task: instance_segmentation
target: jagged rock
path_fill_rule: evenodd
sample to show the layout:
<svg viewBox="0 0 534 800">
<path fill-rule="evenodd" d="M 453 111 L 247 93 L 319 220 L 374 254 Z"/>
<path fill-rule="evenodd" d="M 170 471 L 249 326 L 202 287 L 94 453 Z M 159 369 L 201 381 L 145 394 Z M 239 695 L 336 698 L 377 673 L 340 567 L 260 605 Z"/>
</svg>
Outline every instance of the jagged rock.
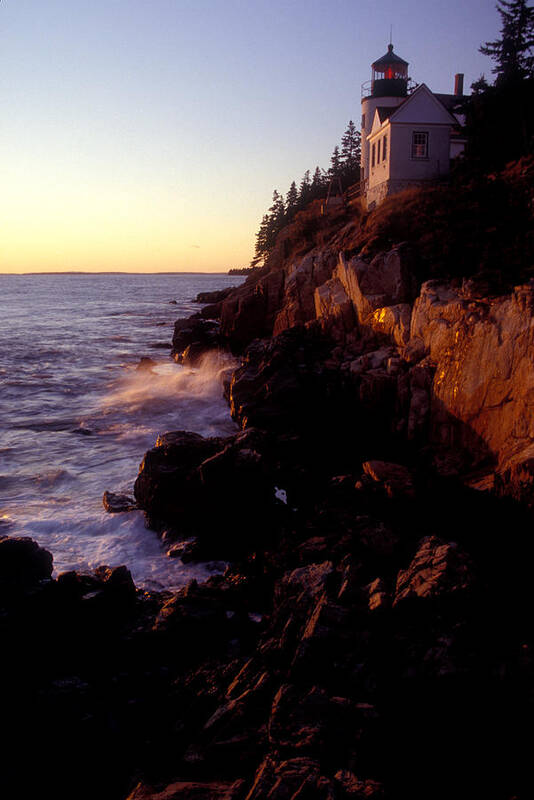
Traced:
<svg viewBox="0 0 534 800">
<path fill-rule="evenodd" d="M 368 779 L 364 780 L 358 779 L 356 775 L 349 770 L 339 770 L 335 776 L 336 783 L 343 793 L 344 798 L 355 800 L 368 800 L 370 797 L 373 800 L 379 800 L 385 796 L 383 786 L 379 782 Z"/>
<path fill-rule="evenodd" d="M 95 574 L 98 579 L 103 582 L 107 591 L 128 600 L 135 600 L 136 594 L 136 588 L 129 570 L 123 565 L 112 568 L 103 564 L 95 569 Z"/>
<path fill-rule="evenodd" d="M 396 606 L 409 598 L 430 598 L 449 594 L 468 589 L 473 584 L 472 567 L 468 558 L 455 542 L 444 542 L 436 536 L 431 536 L 421 539 L 418 549 L 408 568 L 398 573 L 394 600 L 392 605 Z"/>
<path fill-rule="evenodd" d="M 229 389 L 229 394 L 232 417 L 244 427 L 254 426 L 272 431 L 293 431 L 315 424 L 320 413 L 324 413 L 327 403 L 331 403 L 336 390 L 336 376 L 325 369 L 321 362 L 325 347 L 324 339 L 314 331 L 297 328 L 293 328 L 270 340 L 257 340 L 247 349 L 243 366 L 234 372 Z"/>
<path fill-rule="evenodd" d="M 236 287 L 229 287 L 219 290 L 198 293 L 195 299 L 195 302 L 205 304 L 212 304 L 219 303 L 232 293 Z"/>
<path fill-rule="evenodd" d="M 413 273 L 413 254 L 408 246 L 402 245 L 386 253 L 378 254 L 370 264 L 357 257 L 351 259 L 347 262 L 344 256 L 340 254 L 335 274 L 344 286 L 347 295 L 354 305 L 359 322 L 364 326 L 375 310 L 388 306 L 410 303 L 415 297 L 417 286 Z"/>
<path fill-rule="evenodd" d="M 377 578 L 366 587 L 368 592 L 368 606 L 370 611 L 383 610 L 387 608 L 390 602 L 389 595 L 386 589 L 384 582 L 381 578 Z"/>
<path fill-rule="evenodd" d="M 136 504 L 133 498 L 124 494 L 118 494 L 107 491 L 105 491 L 103 495 L 103 503 L 105 510 L 111 513 L 116 513 L 127 512 L 136 509 Z"/>
<path fill-rule="evenodd" d="M 229 782 L 219 781 L 196 781 L 185 780 L 176 781 L 162 789 L 155 789 L 141 782 L 136 787 L 128 796 L 127 800 L 237 800 L 241 797 L 242 781 Z"/>
<path fill-rule="evenodd" d="M 292 758 L 285 761 L 277 761 L 273 758 L 268 756 L 257 771 L 252 787 L 246 796 L 245 800 L 293 800 L 310 800 L 321 797 L 317 792 L 317 785 L 320 775 L 320 769 L 317 761 L 303 757 Z"/>
<path fill-rule="evenodd" d="M 207 352 L 218 348 L 221 343 L 219 331 L 219 323 L 212 320 L 207 320 L 196 317 L 192 317 L 184 319 L 180 319 L 175 322 L 171 354 L 177 362 L 191 367 L 198 366 L 203 355 Z"/>
<path fill-rule="evenodd" d="M 415 496 L 413 476 L 409 469 L 402 465 L 383 461 L 373 460 L 362 463 L 364 474 L 367 475 L 376 482 L 383 485 L 387 495 L 392 498 L 400 496 L 411 497 Z"/>
<path fill-rule="evenodd" d="M 221 314 L 221 330 L 225 339 L 234 350 L 241 351 L 254 339 L 271 335 L 273 328 L 274 318 L 281 305 L 285 275 L 282 269 L 257 276 L 251 281 L 246 281 L 244 285 L 235 290 L 229 297 L 222 301 Z"/>
<path fill-rule="evenodd" d="M 0 582 L 7 584 L 21 585 L 22 586 L 35 584 L 44 579 L 50 578 L 52 574 L 53 562 L 51 553 L 40 547 L 32 538 L 22 537 L 0 537 Z"/>
<path fill-rule="evenodd" d="M 139 507 L 158 518 L 171 521 L 197 508 L 202 489 L 202 484 L 198 468 L 202 462 L 224 448 L 228 440 L 217 438 L 204 438 L 198 434 L 185 431 L 175 431 L 158 436 L 155 447 L 145 453 L 134 487 L 134 494 Z"/>
</svg>

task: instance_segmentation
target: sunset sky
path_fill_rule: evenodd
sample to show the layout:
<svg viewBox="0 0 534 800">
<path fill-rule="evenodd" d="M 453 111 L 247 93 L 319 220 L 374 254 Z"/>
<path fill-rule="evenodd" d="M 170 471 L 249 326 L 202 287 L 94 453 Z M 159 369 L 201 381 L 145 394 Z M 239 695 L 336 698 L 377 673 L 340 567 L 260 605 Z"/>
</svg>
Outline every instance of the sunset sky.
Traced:
<svg viewBox="0 0 534 800">
<path fill-rule="evenodd" d="M 330 155 L 351 118 L 360 127 L 360 84 L 370 78 L 370 63 L 386 51 L 391 24 L 396 52 L 410 62 L 410 76 L 439 92 L 452 92 L 454 72 L 464 72 L 466 88 L 483 73 L 491 77 L 491 61 L 477 52 L 480 44 L 497 36 L 501 20 L 490 0 L 380 0 L 64 0 L 0 0 L 0 272 L 75 270 L 176 271 L 224 271 L 233 266 L 247 266 L 253 254 L 254 234 L 276 188 L 285 193 L 294 178 L 299 183 L 305 170 L 329 166 Z"/>
</svg>

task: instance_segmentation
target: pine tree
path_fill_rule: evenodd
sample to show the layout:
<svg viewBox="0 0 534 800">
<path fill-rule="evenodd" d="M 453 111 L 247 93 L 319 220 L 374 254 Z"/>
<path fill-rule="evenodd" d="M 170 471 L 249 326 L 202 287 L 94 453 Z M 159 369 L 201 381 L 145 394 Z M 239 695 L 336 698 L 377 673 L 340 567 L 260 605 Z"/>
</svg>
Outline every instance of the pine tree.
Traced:
<svg viewBox="0 0 534 800">
<path fill-rule="evenodd" d="M 518 81 L 534 76 L 534 7 L 528 6 L 526 0 L 498 0 L 497 10 L 501 18 L 501 38 L 491 42 L 487 42 L 479 48 L 480 52 L 490 57 L 496 64 L 492 72 L 497 75 L 496 83 Z"/>
<path fill-rule="evenodd" d="M 288 218 L 292 218 L 298 206 L 299 194 L 296 185 L 295 181 L 293 181 L 286 195 L 286 215 Z"/>
<path fill-rule="evenodd" d="M 332 154 L 328 174 L 332 178 L 336 178 L 341 176 L 341 156 L 339 151 L 339 147 L 336 145 Z"/>
<path fill-rule="evenodd" d="M 341 141 L 341 157 L 346 168 L 352 171 L 357 167 L 359 167 L 360 159 L 361 137 L 360 131 L 357 130 L 355 124 L 350 120 Z"/>
<path fill-rule="evenodd" d="M 264 262 L 269 250 L 267 246 L 268 240 L 268 232 L 270 224 L 269 215 L 265 214 L 262 218 L 259 229 L 256 235 L 255 252 L 254 256 L 250 264 L 251 267 L 257 267 Z"/>
<path fill-rule="evenodd" d="M 299 191 L 299 204 L 301 207 L 307 203 L 310 198 L 311 188 L 310 171 L 306 170 L 300 184 Z"/>
</svg>

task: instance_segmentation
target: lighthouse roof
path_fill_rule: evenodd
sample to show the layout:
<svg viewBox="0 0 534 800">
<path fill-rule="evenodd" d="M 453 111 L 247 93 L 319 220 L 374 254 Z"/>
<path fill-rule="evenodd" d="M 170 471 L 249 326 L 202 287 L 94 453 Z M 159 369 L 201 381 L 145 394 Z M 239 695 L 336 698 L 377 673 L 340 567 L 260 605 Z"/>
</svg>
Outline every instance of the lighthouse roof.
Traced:
<svg viewBox="0 0 534 800">
<path fill-rule="evenodd" d="M 408 66 L 408 63 L 396 54 L 394 53 L 393 48 L 393 44 L 388 44 L 388 52 L 378 59 L 373 62 L 372 66 L 376 67 L 381 65 L 400 64 Z"/>
</svg>

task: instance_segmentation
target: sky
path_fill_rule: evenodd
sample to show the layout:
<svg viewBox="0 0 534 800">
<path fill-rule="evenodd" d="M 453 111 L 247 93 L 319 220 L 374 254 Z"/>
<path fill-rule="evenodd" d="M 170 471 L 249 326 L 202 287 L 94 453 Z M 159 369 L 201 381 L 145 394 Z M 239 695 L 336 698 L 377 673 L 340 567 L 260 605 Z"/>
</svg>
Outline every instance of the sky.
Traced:
<svg viewBox="0 0 534 800">
<path fill-rule="evenodd" d="M 466 88 L 483 73 L 490 79 L 492 62 L 477 51 L 481 43 L 497 38 L 501 22 L 493 1 L 485 0 L 265 0 L 0 0 L 0 272 L 81 271 L 221 271 L 248 265 L 253 255 L 256 230 L 276 188 L 285 194 L 292 180 L 299 183 L 306 169 L 325 168 L 350 119 L 359 127 L 361 84 L 370 79 L 370 63 L 386 51 L 392 25 L 395 52 L 410 63 L 410 76 L 437 92 L 453 92 L 454 73 L 464 72 Z"/>
</svg>

